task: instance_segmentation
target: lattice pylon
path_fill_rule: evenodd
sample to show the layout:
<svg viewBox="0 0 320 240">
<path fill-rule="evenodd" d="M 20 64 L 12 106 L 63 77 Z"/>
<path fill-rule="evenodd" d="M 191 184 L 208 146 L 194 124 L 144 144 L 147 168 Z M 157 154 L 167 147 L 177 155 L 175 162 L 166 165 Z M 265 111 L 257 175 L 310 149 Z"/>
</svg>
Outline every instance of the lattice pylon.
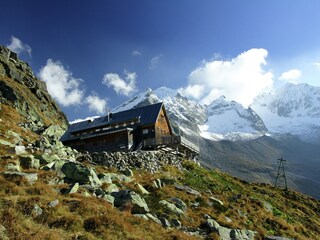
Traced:
<svg viewBox="0 0 320 240">
<path fill-rule="evenodd" d="M 285 170 L 285 164 L 286 160 L 285 160 L 281 157 L 282 158 L 278 159 L 279 164 L 278 169 L 277 175 L 275 181 L 275 185 L 273 186 L 277 187 L 279 183 L 280 186 L 280 182 L 283 181 L 284 181 L 285 185 L 285 189 L 288 190 L 286 177 Z"/>
</svg>

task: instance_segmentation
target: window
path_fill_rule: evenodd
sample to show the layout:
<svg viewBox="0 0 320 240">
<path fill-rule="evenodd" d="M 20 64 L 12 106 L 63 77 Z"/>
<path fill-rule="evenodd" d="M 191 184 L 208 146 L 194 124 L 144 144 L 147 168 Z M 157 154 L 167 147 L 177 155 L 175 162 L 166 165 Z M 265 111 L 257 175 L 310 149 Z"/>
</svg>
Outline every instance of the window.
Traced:
<svg viewBox="0 0 320 240">
<path fill-rule="evenodd" d="M 142 133 L 144 134 L 148 134 L 148 129 L 143 129 Z"/>
</svg>

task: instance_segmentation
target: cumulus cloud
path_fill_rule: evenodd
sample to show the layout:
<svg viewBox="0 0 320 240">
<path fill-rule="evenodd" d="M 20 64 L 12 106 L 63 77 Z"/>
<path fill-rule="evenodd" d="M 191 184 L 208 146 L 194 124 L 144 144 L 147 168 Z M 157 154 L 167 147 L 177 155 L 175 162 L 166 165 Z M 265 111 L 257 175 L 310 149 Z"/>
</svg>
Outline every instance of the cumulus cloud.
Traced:
<svg viewBox="0 0 320 240">
<path fill-rule="evenodd" d="M 27 52 L 30 58 L 31 57 L 32 57 L 31 53 L 32 51 L 31 47 L 28 45 L 24 43 L 19 39 L 13 36 L 11 36 L 11 41 L 9 45 L 6 46 L 12 51 L 18 54 L 20 54 L 22 52 Z"/>
<path fill-rule="evenodd" d="M 135 49 L 132 53 L 133 56 L 141 56 L 142 54 L 142 53 L 136 50 Z"/>
<path fill-rule="evenodd" d="M 320 62 L 314 62 L 313 65 L 317 67 L 320 67 Z"/>
<path fill-rule="evenodd" d="M 88 105 L 89 106 L 89 110 L 98 114 L 102 114 L 106 113 L 107 105 L 107 101 L 106 99 L 102 99 L 94 93 L 93 94 L 86 97 L 85 101 Z"/>
<path fill-rule="evenodd" d="M 285 72 L 280 75 L 279 80 L 282 80 L 292 82 L 296 82 L 294 81 L 301 77 L 302 74 L 300 70 L 296 69 L 292 69 L 290 70 Z"/>
<path fill-rule="evenodd" d="M 84 91 L 80 89 L 80 84 L 82 81 L 81 79 L 77 79 L 73 77 L 71 72 L 64 68 L 64 66 L 58 61 L 53 61 L 52 59 L 48 59 L 46 65 L 40 69 L 39 76 L 42 80 L 46 82 L 48 90 L 52 97 L 57 100 L 57 102 L 63 106 L 77 105 L 81 103 L 84 95 Z"/>
<path fill-rule="evenodd" d="M 151 70 L 155 69 L 159 62 L 161 57 L 162 57 L 162 55 L 158 55 L 158 56 L 153 57 L 150 62 L 149 69 Z"/>
<path fill-rule="evenodd" d="M 273 75 L 270 71 L 266 72 L 263 68 L 266 64 L 266 58 L 268 54 L 267 50 L 263 49 L 251 49 L 242 53 L 231 60 L 218 60 L 204 61 L 201 66 L 200 66 L 189 74 L 188 79 L 188 87 L 179 90 L 184 95 L 192 97 L 204 104 L 209 104 L 219 96 L 224 95 L 229 99 L 237 101 L 245 106 L 249 106 L 256 95 L 265 89 L 273 86 Z"/>
<path fill-rule="evenodd" d="M 117 94 L 122 95 L 128 96 L 133 93 L 136 92 L 136 82 L 137 74 L 134 72 L 129 72 L 125 71 L 125 77 L 121 78 L 118 74 L 114 73 L 106 73 L 104 76 L 102 83 L 110 88 L 111 87 L 115 90 Z"/>
</svg>

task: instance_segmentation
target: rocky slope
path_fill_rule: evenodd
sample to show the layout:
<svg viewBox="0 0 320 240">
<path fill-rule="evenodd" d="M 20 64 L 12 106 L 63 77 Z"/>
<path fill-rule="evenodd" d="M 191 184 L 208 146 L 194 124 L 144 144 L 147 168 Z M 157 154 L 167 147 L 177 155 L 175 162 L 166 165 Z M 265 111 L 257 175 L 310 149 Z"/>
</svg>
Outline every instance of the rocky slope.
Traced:
<svg viewBox="0 0 320 240">
<path fill-rule="evenodd" d="M 1 90 L 0 169 L 0 239 L 231 239 L 274 239 L 273 235 L 299 239 L 315 239 L 320 233 L 320 204 L 317 200 L 293 191 L 287 191 L 264 184 L 251 184 L 217 171 L 209 171 L 175 154 L 161 151 L 124 153 L 105 153 L 81 154 L 63 145 L 58 139 L 66 125 L 66 119 L 45 90 L 45 85 L 32 75 L 26 64 L 16 59 L 14 55 L 12 59 L 6 57 L 7 49 L 1 48 L 3 72 L 1 78 Z M 187 99 L 181 98 L 182 104 Z M 32 81 L 29 87 L 26 82 Z M 23 78 L 15 77 L 20 74 Z"/>
</svg>

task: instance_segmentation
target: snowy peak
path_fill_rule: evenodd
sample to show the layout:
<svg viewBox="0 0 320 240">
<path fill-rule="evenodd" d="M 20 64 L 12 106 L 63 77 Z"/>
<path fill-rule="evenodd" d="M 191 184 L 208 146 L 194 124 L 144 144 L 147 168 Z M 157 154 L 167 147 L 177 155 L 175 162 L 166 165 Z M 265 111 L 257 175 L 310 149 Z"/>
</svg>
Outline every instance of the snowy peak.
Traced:
<svg viewBox="0 0 320 240">
<path fill-rule="evenodd" d="M 250 108 L 246 109 L 241 104 L 234 101 L 229 101 L 223 95 L 210 104 L 207 108 L 208 120 L 205 124 L 201 126 L 202 133 L 201 134 L 203 137 L 215 140 L 225 139 L 232 140 L 255 138 L 262 135 L 267 132 L 267 130 L 263 122 L 259 116 Z"/>
<path fill-rule="evenodd" d="M 281 117 L 300 117 L 304 116 L 315 117 L 320 117 L 320 87 L 314 87 L 307 84 L 296 84 L 288 83 L 273 93 L 266 94 L 258 96 L 255 100 L 253 106 L 254 108 L 262 107 L 266 107 L 270 111 L 275 114 Z"/>
<path fill-rule="evenodd" d="M 302 140 L 315 142 L 320 140 L 320 87 L 314 87 L 307 84 L 292 84 L 288 83 L 274 92 L 266 94 L 263 94 L 257 97 L 251 107 L 256 111 L 263 120 L 271 133 L 283 134 L 288 133 L 299 136 Z"/>
<path fill-rule="evenodd" d="M 157 96 L 159 99 L 163 100 L 169 98 L 174 98 L 178 93 L 178 91 L 176 90 L 174 90 L 170 88 L 164 86 L 162 87 L 161 87 L 153 91 L 153 94 Z"/>
</svg>

